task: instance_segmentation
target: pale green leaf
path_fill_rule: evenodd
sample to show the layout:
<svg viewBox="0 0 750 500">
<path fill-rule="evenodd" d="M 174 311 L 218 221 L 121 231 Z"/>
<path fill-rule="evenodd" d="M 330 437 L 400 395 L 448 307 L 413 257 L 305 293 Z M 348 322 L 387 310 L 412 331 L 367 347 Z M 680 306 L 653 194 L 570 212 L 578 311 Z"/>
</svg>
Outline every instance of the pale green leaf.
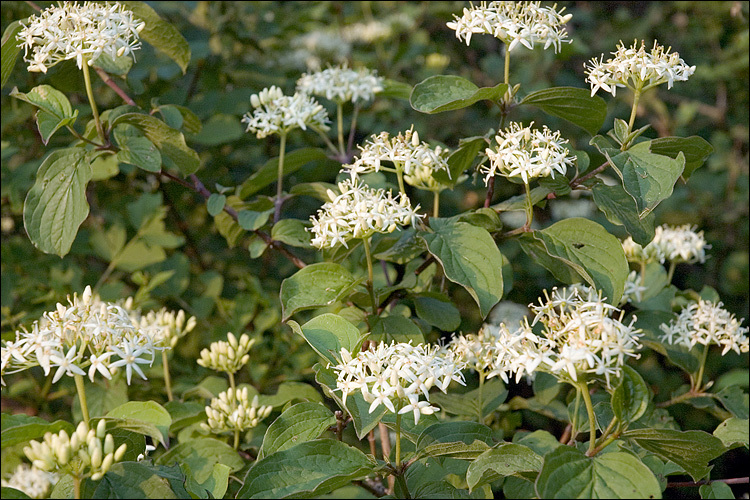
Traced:
<svg viewBox="0 0 750 500">
<path fill-rule="evenodd" d="M 512 475 L 517 475 L 522 472 L 536 472 L 540 470 L 544 460 L 528 447 L 522 445 L 510 443 L 501 443 L 498 447 L 488 450 L 478 457 L 469 466 L 465 477 L 471 491 L 480 486 L 491 483 L 501 478 Z"/>
<path fill-rule="evenodd" d="M 311 248 L 310 242 L 311 238 L 310 232 L 306 229 L 310 227 L 310 222 L 297 219 L 290 219 L 283 219 L 274 224 L 272 228 L 271 236 L 273 240 L 282 242 L 291 246 L 303 248 Z"/>
<path fill-rule="evenodd" d="M 748 445 L 748 419 L 740 419 L 736 417 L 731 417 L 718 425 L 713 434 L 713 435 L 721 440 L 726 447 L 730 447 L 737 443 L 744 445 L 747 449 Z"/>
<path fill-rule="evenodd" d="M 330 427 L 336 424 L 336 418 L 322 403 L 303 402 L 292 406 L 283 412 L 268 428 L 264 437 L 262 445 L 258 453 L 258 460 L 276 452 L 285 450 L 305 441 L 316 439 Z"/>
<path fill-rule="evenodd" d="M 322 262 L 309 265 L 301 269 L 281 283 L 280 298 L 282 309 L 282 319 L 285 321 L 298 311 L 331 304 L 346 297 L 353 288 L 362 281 L 354 278 L 348 270 L 339 264 Z"/>
<path fill-rule="evenodd" d="M 318 354 L 332 364 L 339 364 L 341 348 L 345 348 L 351 353 L 356 353 L 362 340 L 359 330 L 349 322 L 336 314 L 326 313 L 315 317 L 300 327 L 296 322 L 292 321 L 287 322 L 294 332 L 303 337 Z"/>
<path fill-rule="evenodd" d="M 120 419 L 127 421 L 144 422 L 153 425 L 160 433 L 159 440 L 166 446 L 168 442 L 169 430 L 172 420 L 168 411 L 163 407 L 154 401 L 136 402 L 138 401 L 130 401 L 111 410 L 105 416 L 109 418 Z"/>
<path fill-rule="evenodd" d="M 154 144 L 148 139 L 144 137 L 121 135 L 119 138 L 121 150 L 117 154 L 117 159 L 121 162 L 133 165 L 149 172 L 158 172 L 161 170 L 162 160 L 160 152 Z"/>
</svg>

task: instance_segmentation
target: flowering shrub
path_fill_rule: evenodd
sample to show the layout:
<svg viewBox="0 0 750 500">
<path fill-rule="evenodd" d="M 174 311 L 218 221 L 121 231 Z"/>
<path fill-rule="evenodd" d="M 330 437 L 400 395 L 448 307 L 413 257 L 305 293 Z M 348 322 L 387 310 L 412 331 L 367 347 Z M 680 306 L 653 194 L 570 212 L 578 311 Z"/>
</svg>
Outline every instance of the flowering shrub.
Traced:
<svg viewBox="0 0 750 500">
<path fill-rule="evenodd" d="M 747 303 L 747 204 L 733 202 L 747 177 L 746 143 L 742 170 L 711 162 L 717 156 L 734 165 L 725 136 L 694 129 L 677 91 L 705 83 L 709 70 L 661 44 L 678 33 L 602 48 L 613 55 L 582 61 L 603 44 L 577 41 L 594 6 L 492 1 L 464 7 L 446 3 L 375 4 L 203 2 L 158 5 L 161 15 L 144 2 L 64 2 L 32 12 L 33 3 L 3 7 L 2 82 L 15 85 L 3 102 L 2 496 L 98 498 L 306 498 L 326 496 L 361 498 L 659 498 L 687 486 L 693 497 L 718 498 L 745 492 L 748 437 L 748 334 L 740 308 Z M 710 209 L 716 200 L 684 195 L 695 180 L 709 194 L 717 177 L 732 198 L 714 220 L 741 233 L 716 231 L 693 209 L 698 200 Z M 747 117 L 741 105 L 723 112 L 747 129 Z"/>
</svg>

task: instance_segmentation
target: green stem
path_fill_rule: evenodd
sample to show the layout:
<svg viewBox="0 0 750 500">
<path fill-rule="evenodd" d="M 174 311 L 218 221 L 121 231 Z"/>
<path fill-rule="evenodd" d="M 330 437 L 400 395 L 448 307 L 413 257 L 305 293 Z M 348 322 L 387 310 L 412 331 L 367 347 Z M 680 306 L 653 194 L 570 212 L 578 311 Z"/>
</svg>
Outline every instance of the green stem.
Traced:
<svg viewBox="0 0 750 500">
<path fill-rule="evenodd" d="M 676 267 L 676 263 L 674 262 L 670 262 L 670 264 L 668 272 L 668 283 L 671 284 L 674 273 Z"/>
<path fill-rule="evenodd" d="M 235 392 L 236 390 L 235 381 L 233 373 L 231 373 L 227 372 L 229 376 L 230 386 Z"/>
<path fill-rule="evenodd" d="M 87 426 L 89 425 L 89 415 L 85 391 L 83 376 L 78 374 L 74 374 L 74 378 L 78 395 L 82 413 L 83 419 Z"/>
<path fill-rule="evenodd" d="M 168 362 L 168 358 L 166 350 L 163 350 L 162 353 L 163 368 L 164 374 L 165 384 L 168 397 L 168 401 L 173 401 L 173 395 L 171 385 L 171 379 Z"/>
<path fill-rule="evenodd" d="M 370 243 L 370 237 L 362 239 L 365 252 L 367 264 L 368 272 L 368 280 L 367 285 L 370 296 L 372 311 L 372 313 L 375 317 L 377 314 L 377 306 L 375 298 L 374 285 L 374 277 L 371 254 Z"/>
<path fill-rule="evenodd" d="M 627 130 L 626 137 L 629 136 L 632 131 L 635 119 L 637 112 L 638 105 L 642 90 L 643 89 L 639 86 L 634 89 L 634 95 L 633 104 Z M 623 147 L 627 146 L 627 144 L 624 144 Z"/>
<path fill-rule="evenodd" d="M 596 421 L 592 401 L 589 393 L 586 379 L 581 375 L 578 386 L 586 406 L 589 421 L 590 433 L 589 447 L 588 450 L 587 455 L 591 456 L 595 448 L 596 436 Z"/>
<path fill-rule="evenodd" d="M 404 498 L 409 499 L 413 498 L 410 495 L 405 478 L 404 477 L 403 473 L 399 474 L 396 474 L 395 477 L 396 480 L 399 484 L 404 494 Z"/>
<path fill-rule="evenodd" d="M 526 223 L 523 227 L 529 229 L 531 225 L 533 218 L 533 206 L 532 199 L 530 193 L 530 187 L 527 181 L 524 184 L 526 193 L 525 208 L 527 220 Z"/>
<path fill-rule="evenodd" d="M 342 156 L 346 154 L 345 147 L 343 131 L 343 102 L 337 102 L 337 131 L 339 147 L 339 151 Z"/>
<path fill-rule="evenodd" d="M 396 467 L 400 469 L 401 465 L 401 439 L 400 441 L 401 433 L 401 419 L 402 415 L 398 412 L 396 415 L 396 429 L 395 452 L 395 461 Z"/>
<path fill-rule="evenodd" d="M 337 149 L 326 135 L 319 129 L 315 129 L 316 131 L 324 141 L 329 150 L 338 158 L 339 152 Z"/>
<path fill-rule="evenodd" d="M 239 447 L 240 429 L 235 429 L 234 434 L 233 448 L 238 451 Z"/>
<path fill-rule="evenodd" d="M 277 191 L 276 198 L 274 202 L 275 207 L 273 220 L 275 224 L 280 219 L 281 209 L 283 202 L 282 194 L 284 171 L 284 163 L 286 143 L 286 133 L 280 133 L 280 151 L 278 164 L 277 183 Z"/>
<path fill-rule="evenodd" d="M 76 475 L 73 476 L 74 484 L 74 498 L 76 499 L 80 499 L 81 497 L 81 482 L 82 482 L 80 477 Z"/>
<path fill-rule="evenodd" d="M 708 353 L 709 349 L 709 345 L 705 345 L 701 359 L 700 364 L 699 370 L 696 377 L 694 381 L 694 387 L 691 388 L 691 392 L 700 392 L 702 385 L 702 381 Z"/>
<path fill-rule="evenodd" d="M 434 191 L 434 195 L 433 196 L 434 200 L 433 205 L 433 214 L 432 216 L 436 218 L 439 217 L 439 206 L 440 192 L 438 191 Z"/>
<path fill-rule="evenodd" d="M 396 171 L 400 194 L 401 192 L 402 196 L 406 196 L 405 187 L 403 179 L 403 168 L 400 164 L 396 164 Z"/>
<path fill-rule="evenodd" d="M 102 143 L 106 143 L 105 135 L 104 132 L 99 115 L 95 100 L 94 100 L 88 63 L 88 61 L 84 56 L 82 63 L 82 68 L 87 95 L 90 104 L 98 135 Z"/>
<path fill-rule="evenodd" d="M 485 375 L 483 371 L 479 370 L 479 394 L 478 411 L 477 409 L 478 415 L 478 424 L 484 424 L 483 405 L 484 405 L 483 394 L 483 387 L 485 379 Z"/>
</svg>

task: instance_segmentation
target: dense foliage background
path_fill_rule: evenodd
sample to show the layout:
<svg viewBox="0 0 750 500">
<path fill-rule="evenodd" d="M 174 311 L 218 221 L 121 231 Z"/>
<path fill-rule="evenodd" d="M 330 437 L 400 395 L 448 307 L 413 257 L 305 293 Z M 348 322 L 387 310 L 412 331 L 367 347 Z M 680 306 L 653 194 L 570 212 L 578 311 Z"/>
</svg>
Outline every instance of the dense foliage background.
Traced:
<svg viewBox="0 0 750 500">
<path fill-rule="evenodd" d="M 88 284 L 97 285 L 105 301 L 138 294 L 142 306 L 182 309 L 198 318 L 198 328 L 178 345 L 172 370 L 177 393 L 196 385 L 211 372 L 193 363 L 201 348 L 226 336 L 226 332 L 247 333 L 258 339 L 251 363 L 237 375 L 238 381 L 251 383 L 263 394 L 273 394 L 282 381 L 314 381 L 312 370 L 317 355 L 282 322 L 278 292 L 281 281 L 297 269 L 277 252 L 268 249 L 257 259 L 249 255 L 263 249 L 248 233 L 223 236 L 221 219 L 209 216 L 201 197 L 172 181 L 121 164 L 119 168 L 98 170 L 87 194 L 91 210 L 67 256 L 44 255 L 33 247 L 24 230 L 21 207 L 47 149 L 67 144 L 71 137 L 58 133 L 45 148 L 39 139 L 31 107 L 7 95 L 14 85 L 25 91 L 44 81 L 67 93 L 75 106 L 85 109 L 86 97 L 81 92 L 80 73 L 73 64 L 59 64 L 46 75 L 30 74 L 18 62 L 2 94 L 2 266 L 2 338 Z M 202 166 L 197 174 L 208 188 L 240 185 L 265 162 L 278 154 L 278 141 L 260 140 L 245 132 L 239 118 L 250 109 L 250 95 L 274 84 L 291 93 L 298 77 L 312 65 L 348 63 L 377 69 L 381 76 L 411 86 L 434 74 L 458 74 L 483 87 L 501 82 L 503 65 L 498 39 L 478 35 L 467 48 L 445 24 L 467 4 L 463 2 L 148 2 L 160 15 L 174 24 L 190 44 L 193 57 L 186 73 L 146 43 L 121 86 L 140 106 L 177 104 L 189 107 L 204 123 L 200 133 L 187 136 L 188 145 L 199 152 Z M 649 92 L 642 99 L 637 125 L 651 124 L 648 137 L 698 135 L 711 143 L 715 151 L 686 184 L 678 180 L 674 195 L 656 208 L 656 224 L 693 224 L 704 233 L 711 246 L 706 264 L 678 265 L 674 284 L 680 289 L 715 287 L 728 310 L 743 318 L 749 317 L 748 286 L 748 122 L 748 2 L 558 2 L 574 15 L 567 27 L 573 42 L 556 55 L 550 51 L 526 51 L 511 61 L 511 71 L 526 93 L 549 86 L 585 87 L 583 62 L 635 39 L 658 40 L 697 68 L 689 83 Z M 395 88 L 389 97 L 380 97 L 360 114 L 357 143 L 380 130 L 396 133 L 414 126 L 424 140 L 455 147 L 459 138 L 483 134 L 499 125 L 495 110 L 484 102 L 455 112 L 427 115 L 416 112 Z M 72 379 L 57 385 L 52 393 L 42 379 L 26 378 L 16 383 L 11 375 L 2 397 L 3 411 L 37 413 L 47 419 L 70 419 L 75 391 Z M 506 298 L 521 305 L 536 301 L 541 289 L 554 287 L 555 279 L 510 242 L 500 248 L 512 263 L 515 285 Z M 156 237 L 115 262 L 107 252 L 107 232 L 119 225 L 134 239 L 143 217 L 158 209 L 164 212 L 164 226 Z M 662 402 L 685 381 L 653 353 L 636 361 L 640 372 Z M 569 200 L 552 200 L 536 215 L 542 225 L 574 213 L 592 218 L 617 235 L 618 231 L 583 197 L 574 204 Z M 480 177 L 446 195 L 440 210 L 450 214 L 481 206 L 486 192 Z M 712 431 L 720 421 L 709 413 L 685 404 L 670 408 L 675 419 L 684 427 Z M 562 431 L 563 425 L 543 415 L 525 411 L 501 422 L 508 436 L 525 427 Z M 460 286 L 449 288 L 461 310 L 461 332 L 476 332 L 482 323 L 474 302 Z M 294 173 L 286 182 L 334 181 L 340 164 L 325 159 Z M 747 355 L 709 356 L 708 373 L 747 374 Z M 715 468 L 722 477 L 746 474 L 747 450 L 741 447 L 721 457 Z M 564 122 L 530 113 L 516 120 L 539 120 L 564 133 L 579 150 L 588 146 L 588 135 Z M 312 197 L 299 196 L 285 206 L 285 216 L 306 220 L 321 204 Z M 25 2 L 2 2 L 2 27 L 34 12 Z M 129 389 L 132 398 L 158 393 L 160 371 L 154 367 L 147 382 L 138 380 Z M 97 79 L 94 92 L 105 108 L 122 104 L 119 96 Z M 318 142 L 314 136 L 297 132 L 290 134 L 287 151 Z M 611 117 L 627 115 L 630 104 L 623 98 L 609 100 Z M 522 192 L 519 185 L 501 183 L 496 200 Z M 294 249 L 308 264 L 319 259 L 314 251 Z M 524 383 L 510 386 L 511 396 L 527 394 L 530 388 Z M 346 43 L 326 44 L 332 33 L 343 34 Z M 162 271 L 173 271 L 164 282 L 151 281 Z M 416 191 L 412 194 L 424 207 L 432 204 Z M 261 193 L 273 195 L 271 184 Z"/>
</svg>

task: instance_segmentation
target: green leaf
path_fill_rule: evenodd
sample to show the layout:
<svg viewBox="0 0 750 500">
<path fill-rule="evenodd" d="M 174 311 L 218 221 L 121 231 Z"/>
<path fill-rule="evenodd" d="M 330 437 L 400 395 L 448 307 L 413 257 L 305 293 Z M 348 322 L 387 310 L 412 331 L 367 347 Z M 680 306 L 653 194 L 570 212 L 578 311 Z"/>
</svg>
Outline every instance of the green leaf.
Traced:
<svg viewBox="0 0 750 500">
<path fill-rule="evenodd" d="M 0 51 L 1 83 L 0 87 L 4 87 L 15 65 L 17 57 L 20 52 L 20 47 L 17 43 L 16 36 L 23 28 L 22 22 L 27 20 L 15 20 L 7 26 L 2 36 L 2 45 Z"/>
<path fill-rule="evenodd" d="M 413 297 L 414 304 L 417 316 L 431 325 L 445 331 L 454 331 L 460 326 L 461 320 L 460 312 L 447 296 L 435 292 L 424 292 Z"/>
<path fill-rule="evenodd" d="M 727 448 L 732 447 L 735 443 L 739 443 L 748 448 L 748 419 L 741 419 L 734 417 L 730 417 L 718 426 L 713 433 L 714 436 L 720 439 Z"/>
<path fill-rule="evenodd" d="M 592 498 L 596 499 L 629 498 L 661 498 L 661 489 L 657 479 L 648 467 L 632 455 L 624 452 L 614 452 L 597 455 L 591 459 L 575 448 L 566 446 L 561 446 L 544 456 L 544 464 L 536 482 L 536 491 L 540 498 Z"/>
<path fill-rule="evenodd" d="M 152 401 L 141 402 L 131 401 L 117 407 L 107 413 L 105 417 L 124 420 L 129 423 L 133 423 L 144 422 L 153 426 L 158 430 L 160 434 L 156 436 L 149 434 L 153 438 L 159 440 L 166 448 L 168 444 L 169 429 L 172 422 L 172 418 L 167 410 L 156 402 Z M 135 429 L 130 429 L 136 432 L 139 432 Z"/>
<path fill-rule="evenodd" d="M 746 420 L 750 417 L 748 406 L 748 395 L 739 385 L 733 385 L 723 389 L 716 394 L 716 397 L 729 412 L 734 416 L 741 419 Z"/>
<path fill-rule="evenodd" d="M 624 365 L 621 379 L 612 396 L 611 403 L 614 414 L 625 426 L 639 419 L 646 411 L 650 402 L 648 386 L 638 372 L 626 365 Z"/>
<path fill-rule="evenodd" d="M 20 92 L 15 87 L 9 95 L 30 104 L 38 108 L 36 116 L 38 129 L 40 133 L 42 141 L 46 145 L 53 134 L 63 126 L 72 125 L 75 121 L 78 115 L 78 110 L 74 111 L 68 99 L 63 93 L 48 85 L 40 85 L 25 94 Z"/>
<path fill-rule="evenodd" d="M 522 472 L 531 472 L 535 473 L 541 469 L 544 459 L 526 446 L 510 443 L 502 443 L 497 447 L 486 451 L 469 465 L 466 475 L 467 482 L 471 491 L 480 486 L 491 483 L 501 478 L 512 475 L 518 475 Z"/>
<path fill-rule="evenodd" d="M 668 137 L 658 138 L 650 141 L 650 152 L 654 154 L 667 156 L 675 160 L 681 151 L 685 158 L 685 166 L 682 176 L 686 181 L 690 177 L 695 170 L 701 166 L 713 151 L 713 147 L 703 138 L 695 136 L 685 138 L 679 137 Z"/>
<path fill-rule="evenodd" d="M 643 142 L 632 147 L 628 150 L 610 158 L 610 162 L 622 180 L 624 189 L 632 196 L 636 203 L 639 218 L 643 218 L 648 214 L 662 201 L 671 196 L 675 184 L 682 174 L 685 166 L 685 156 L 680 152 L 675 159 L 662 155 L 649 152 L 650 142 Z"/>
<path fill-rule="evenodd" d="M 290 219 L 283 219 L 274 224 L 272 228 L 271 236 L 273 240 L 282 242 L 291 246 L 305 248 L 311 248 L 310 242 L 311 238 L 310 233 L 306 229 L 311 226 L 310 222 L 297 219 Z"/>
<path fill-rule="evenodd" d="M 713 483 L 701 485 L 699 489 L 699 494 L 702 499 L 734 499 L 735 497 L 733 491 L 726 483 L 719 481 L 711 482 Z"/>
<path fill-rule="evenodd" d="M 301 269 L 291 276 L 282 281 L 280 292 L 280 299 L 282 306 L 282 320 L 287 321 L 295 312 L 321 306 L 329 305 L 346 297 L 356 285 L 363 281 L 354 278 L 348 270 L 339 264 L 323 262 L 309 265 Z"/>
<path fill-rule="evenodd" d="M 440 422 L 430 426 L 421 433 L 416 443 L 416 458 L 444 456 L 455 458 L 473 459 L 485 452 L 494 443 L 492 439 L 492 431 L 489 427 L 475 422 L 465 421 L 455 421 L 451 422 Z"/>
<path fill-rule="evenodd" d="M 150 172 L 158 172 L 161 170 L 162 160 L 160 152 L 152 142 L 145 137 L 129 136 L 120 136 L 120 143 L 121 150 L 117 153 L 117 157 L 120 162 L 131 164 L 144 170 Z"/>
<path fill-rule="evenodd" d="M 365 401 L 360 391 L 347 396 L 346 405 L 343 404 L 340 391 L 334 392 L 337 386 L 336 380 L 336 376 L 332 369 L 323 367 L 319 362 L 313 367 L 316 373 L 316 382 L 321 385 L 327 396 L 335 400 L 339 407 L 346 410 L 352 418 L 356 433 L 358 439 L 363 439 L 381 420 L 387 411 L 383 404 L 374 409 L 372 413 L 368 412 L 371 404 Z"/>
<path fill-rule="evenodd" d="M 424 335 L 417 325 L 411 319 L 398 315 L 390 315 L 392 316 L 379 317 L 372 323 L 370 338 L 373 342 L 384 342 L 389 343 L 393 341 L 407 343 L 410 341 L 415 345 L 425 342 Z"/>
<path fill-rule="evenodd" d="M 508 393 L 504 383 L 498 377 L 485 381 L 481 390 L 478 388 L 463 394 L 438 392 L 431 395 L 432 401 L 448 413 L 476 418 L 479 413 L 479 405 L 481 404 L 482 415 L 487 416 L 493 412 L 506 400 Z"/>
<path fill-rule="evenodd" d="M 410 227 L 403 230 L 398 234 L 398 238 L 392 246 L 385 250 L 376 252 L 373 256 L 378 259 L 399 264 L 405 264 L 411 261 L 426 250 L 426 246 L 423 240 L 418 237 L 414 228 Z"/>
<path fill-rule="evenodd" d="M 61 430 L 65 430 L 69 435 L 75 430 L 75 426 L 67 422 L 60 420 L 51 423 L 41 418 L 20 414 L 13 415 L 2 413 L 0 419 L 2 431 L 0 434 L 0 440 L 3 450 L 7 447 L 41 438 L 48 432 L 57 433 Z"/>
<path fill-rule="evenodd" d="M 442 184 L 450 187 L 455 186 L 463 172 L 471 168 L 482 148 L 488 145 L 487 140 L 483 137 L 475 137 L 473 138 L 463 139 L 460 144 L 459 148 L 452 152 L 448 158 L 448 172 L 441 170 L 433 172 L 433 178 Z"/>
<path fill-rule="evenodd" d="M 528 104 L 536 107 L 549 114 L 566 120 L 583 129 L 593 136 L 603 125 L 607 112 L 606 102 L 600 96 L 591 96 L 589 90 L 570 87 L 556 87 L 533 92 L 526 96 L 519 104 Z"/>
<path fill-rule="evenodd" d="M 281 407 L 290 402 L 303 402 L 322 403 L 322 395 L 311 385 L 303 382 L 291 381 L 287 381 L 280 384 L 276 393 L 272 395 L 259 395 L 259 405 L 273 406 L 274 408 Z"/>
<path fill-rule="evenodd" d="M 33 244 L 45 253 L 54 253 L 62 257 L 68 253 L 81 223 L 85 220 L 89 212 L 89 208 L 86 197 L 86 187 L 92 175 L 89 155 L 83 148 L 67 148 L 54 151 L 48 155 L 38 170 L 35 183 L 27 195 L 24 207 L 24 226 Z"/>
<path fill-rule="evenodd" d="M 17 489 L 5 486 L 0 489 L 0 496 L 4 499 L 30 499 L 30 497 L 23 492 Z"/>
<path fill-rule="evenodd" d="M 292 406 L 283 412 L 268 428 L 264 437 L 262 445 L 258 453 L 258 460 L 277 452 L 285 450 L 305 441 L 316 439 L 331 426 L 336 425 L 336 418 L 322 403 L 303 402 Z"/>
<path fill-rule="evenodd" d="M 244 130 L 240 121 L 236 116 L 225 114 L 215 114 L 208 119 L 202 126 L 200 132 L 190 137 L 191 142 L 204 146 L 209 147 L 232 142 L 244 136 Z"/>
<path fill-rule="evenodd" d="M 277 180 L 279 157 L 268 160 L 265 164 L 242 183 L 239 188 L 239 198 L 244 199 L 259 191 Z M 295 172 L 309 163 L 324 161 L 333 162 L 327 158 L 325 150 L 318 148 L 303 148 L 287 153 L 285 156 L 283 168 L 285 176 Z"/>
<path fill-rule="evenodd" d="M 597 223 L 584 218 L 570 218 L 558 222 L 543 230 L 533 232 L 523 236 L 521 240 L 523 246 L 524 240 L 534 239 L 543 245 L 548 255 L 566 264 L 594 288 L 601 291 L 610 304 L 618 304 L 623 292 L 625 281 L 630 270 L 620 241 Z M 545 260 L 539 262 L 554 274 L 554 270 L 549 268 Z"/>
<path fill-rule="evenodd" d="M 129 72 L 134 63 L 133 57 L 127 55 L 111 57 L 108 53 L 101 53 L 93 62 L 94 67 L 100 68 L 110 75 L 116 75 L 124 77 Z"/>
<path fill-rule="evenodd" d="M 187 146 L 184 135 L 180 132 L 170 127 L 165 123 L 154 116 L 138 113 L 126 113 L 116 117 L 109 126 L 113 127 L 121 123 L 126 123 L 134 126 L 141 130 L 144 134 L 160 151 L 163 157 L 169 158 L 184 176 L 194 173 L 200 166 L 200 159 L 195 151 Z"/>
<path fill-rule="evenodd" d="M 328 189 L 338 193 L 338 188 L 335 184 L 323 182 L 310 182 L 306 183 L 297 184 L 291 187 L 290 193 L 294 195 L 304 195 L 313 197 L 325 203 L 331 201 L 328 195 Z"/>
<path fill-rule="evenodd" d="M 634 241 L 643 246 L 647 245 L 653 238 L 655 233 L 655 216 L 651 213 L 640 219 L 638 210 L 635 200 L 624 189 L 621 185 L 609 186 L 602 184 L 596 184 L 592 189 L 593 198 L 596 205 L 605 215 L 609 221 L 615 224 L 624 226 L 626 230 L 632 237 Z"/>
<path fill-rule="evenodd" d="M 221 212 L 224 208 L 227 199 L 225 195 L 217 193 L 212 193 L 209 197 L 207 201 L 207 210 L 210 216 L 214 216 Z"/>
<path fill-rule="evenodd" d="M 377 94 L 378 96 L 408 100 L 412 92 L 412 86 L 407 83 L 397 81 L 390 79 L 383 79 L 383 91 Z"/>
<path fill-rule="evenodd" d="M 332 313 L 327 313 L 315 317 L 300 327 L 295 321 L 289 321 L 288 323 L 292 330 L 302 336 L 319 355 L 332 364 L 336 365 L 341 362 L 340 358 L 341 348 L 345 348 L 351 353 L 356 353 L 361 343 L 362 338 L 358 329 L 344 318 Z"/>
<path fill-rule="evenodd" d="M 238 215 L 237 222 L 241 228 L 247 231 L 254 231 L 261 228 L 268 220 L 273 210 L 262 211 L 262 212 L 251 210 L 239 210 Z"/>
<path fill-rule="evenodd" d="M 222 465 L 234 473 L 243 468 L 245 462 L 233 448 L 222 441 L 212 438 L 198 438 L 182 442 L 174 446 L 156 459 L 155 463 L 161 465 L 180 465 L 187 464 L 193 473 L 193 477 L 202 487 L 211 491 L 226 491 L 226 483 L 221 484 L 221 480 L 228 481 L 228 474 L 221 474 L 215 466 Z"/>
<path fill-rule="evenodd" d="M 161 19 L 157 13 L 148 5 L 144 2 L 128 1 L 119 2 L 133 12 L 134 16 L 146 23 L 145 28 L 140 32 L 139 37 L 147 42 L 170 58 L 179 65 L 184 75 L 191 58 L 191 50 L 189 44 L 175 27 L 171 24 Z"/>
<path fill-rule="evenodd" d="M 95 489 L 89 498 L 108 499 L 133 498 L 162 498 L 166 499 L 177 498 L 176 494 L 171 488 L 168 480 L 158 475 L 149 467 L 139 462 L 124 462 L 114 464 L 101 480 L 95 483 Z"/>
<path fill-rule="evenodd" d="M 631 439 L 643 448 L 666 460 L 670 460 L 681 467 L 696 481 L 705 477 L 711 469 L 708 463 L 725 452 L 726 448 L 720 439 L 705 432 L 696 430 L 686 431 L 681 431 L 666 429 L 636 429 L 623 432 L 623 438 Z"/>
<path fill-rule="evenodd" d="M 447 222 L 438 224 L 438 219 L 432 218 L 432 225 L 436 232 L 420 234 L 428 246 L 428 250 L 442 265 L 447 278 L 464 287 L 479 305 L 481 316 L 486 317 L 494 305 L 503 297 L 503 283 L 502 268 L 505 259 L 497 247 L 492 237 L 486 230 L 464 222 Z"/>
<path fill-rule="evenodd" d="M 302 443 L 288 449 L 275 453 L 257 461 L 244 478 L 244 483 L 237 494 L 237 498 L 316 498 L 370 474 L 376 466 L 375 460 L 355 448 L 336 440 L 322 439 Z"/>
<path fill-rule="evenodd" d="M 432 114 L 447 111 L 465 108 L 481 100 L 497 101 L 505 94 L 508 88 L 508 84 L 499 84 L 493 87 L 480 88 L 471 82 L 459 76 L 447 75 L 434 75 L 417 84 L 412 91 L 410 98 L 411 107 L 420 112 Z"/>
</svg>

